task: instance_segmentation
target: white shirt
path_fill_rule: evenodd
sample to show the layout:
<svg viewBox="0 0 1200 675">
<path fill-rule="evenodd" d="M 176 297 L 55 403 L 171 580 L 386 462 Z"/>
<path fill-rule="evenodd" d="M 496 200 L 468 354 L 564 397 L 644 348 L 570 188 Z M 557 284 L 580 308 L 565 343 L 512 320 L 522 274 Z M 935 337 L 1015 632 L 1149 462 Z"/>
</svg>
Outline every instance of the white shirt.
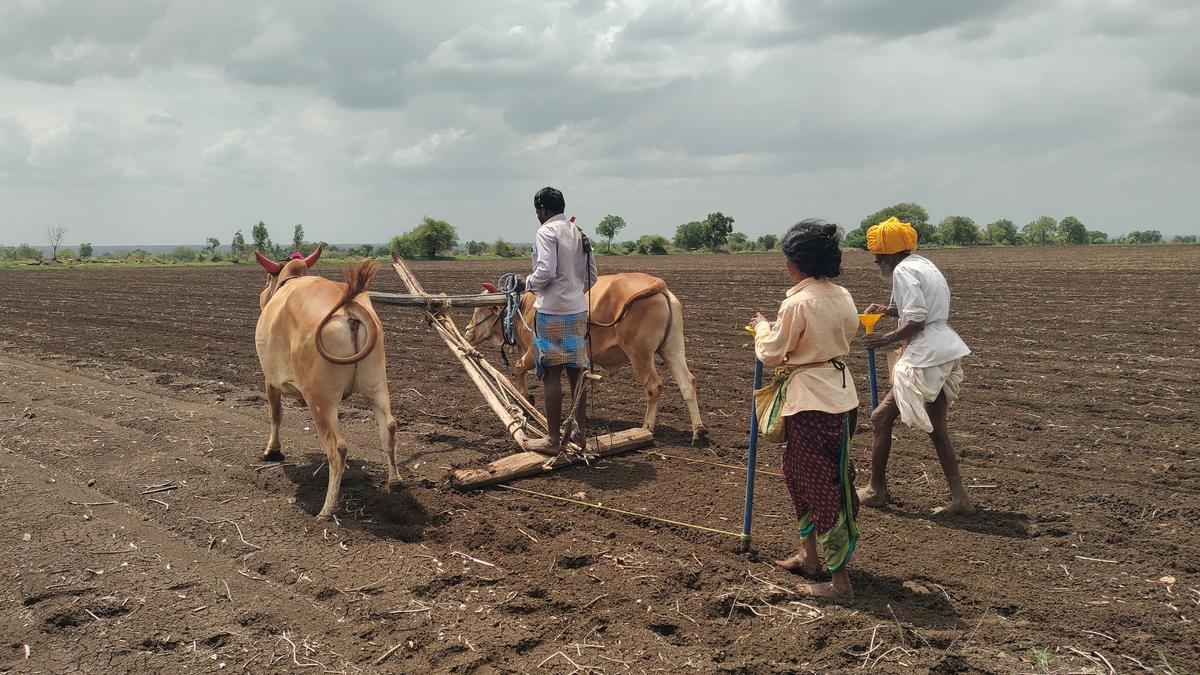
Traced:
<svg viewBox="0 0 1200 675">
<path fill-rule="evenodd" d="M 537 231 L 533 254 L 533 272 L 526 280 L 526 289 L 535 293 L 534 309 L 544 314 L 565 315 L 588 311 L 589 305 L 585 294 L 596 281 L 597 272 L 594 255 L 587 255 L 583 249 L 582 231 L 560 214 L 546 221 Z"/>
<path fill-rule="evenodd" d="M 902 355 L 901 359 L 915 367 L 928 367 L 947 363 L 970 354 L 970 350 L 960 337 L 947 323 L 950 309 L 950 289 L 943 275 L 930 260 L 915 254 L 910 254 L 895 267 L 893 274 L 892 300 L 898 311 L 900 324 L 917 321 L 925 322 L 925 327 L 910 340 Z"/>
</svg>

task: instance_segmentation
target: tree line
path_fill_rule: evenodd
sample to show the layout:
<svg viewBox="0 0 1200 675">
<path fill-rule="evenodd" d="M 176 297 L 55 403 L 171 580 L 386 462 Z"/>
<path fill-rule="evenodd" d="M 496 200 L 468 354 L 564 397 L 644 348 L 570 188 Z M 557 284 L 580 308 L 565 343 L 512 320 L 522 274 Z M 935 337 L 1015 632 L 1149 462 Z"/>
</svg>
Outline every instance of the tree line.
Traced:
<svg viewBox="0 0 1200 675">
<path fill-rule="evenodd" d="M 291 251 L 309 252 L 321 245 L 328 257 L 373 257 L 395 253 L 409 259 L 431 259 L 463 253 L 473 256 L 525 257 L 531 254 L 531 246 L 514 244 L 501 238 L 491 242 L 470 240 L 460 245 L 456 228 L 446 221 L 425 216 L 419 224 L 382 245 L 368 244 L 344 247 L 306 239 L 302 223 L 294 226 L 290 242 L 274 242 L 263 220 L 250 227 L 250 242 L 239 228 L 226 248 L 216 237 L 209 237 L 201 248 L 181 246 L 169 253 L 156 255 L 139 248 L 119 254 L 106 253 L 99 259 L 138 262 L 241 262 L 249 259 L 255 248 L 273 259 L 285 259 Z M 1101 231 L 1088 229 L 1078 218 L 1069 215 L 1060 220 L 1044 215 L 1018 228 L 1010 219 L 1000 219 L 982 226 L 966 215 L 950 215 L 933 224 L 926 209 L 917 203 L 905 202 L 886 207 L 862 219 L 858 227 L 843 234 L 844 247 L 866 249 L 866 229 L 893 216 L 914 226 L 921 247 L 954 246 L 1088 244 L 1148 244 L 1165 242 L 1160 230 L 1136 230 L 1114 239 Z M 768 251 L 778 248 L 779 238 L 771 233 L 754 238 L 733 229 L 735 219 L 717 210 L 700 220 L 679 224 L 672 239 L 656 234 L 644 234 L 636 239 L 613 242 L 628 225 L 622 217 L 608 214 L 595 225 L 595 233 L 605 244 L 597 252 L 616 255 L 664 255 L 675 252 Z M 62 224 L 46 228 L 45 239 L 51 250 L 51 259 L 94 260 L 92 243 L 80 243 L 78 252 L 61 248 L 68 228 Z M 44 252 L 26 244 L 0 247 L 0 260 L 42 260 Z M 1195 235 L 1175 235 L 1170 243 L 1198 243 Z"/>
<path fill-rule="evenodd" d="M 951 246 L 1024 245 L 1039 246 L 1061 244 L 1141 244 L 1162 243 L 1165 239 L 1159 230 L 1136 230 L 1117 238 L 1110 238 L 1105 232 L 1089 229 L 1075 216 L 1067 216 L 1058 221 L 1052 216 L 1042 216 L 1018 228 L 1010 219 L 1000 219 L 980 227 L 969 216 L 955 215 L 947 216 L 936 224 L 931 222 L 927 211 L 919 204 L 907 202 L 893 205 L 871 214 L 862 220 L 858 228 L 844 234 L 844 245 L 849 248 L 866 249 L 866 231 L 872 226 L 894 216 L 902 221 L 911 223 L 917 232 L 919 245 L 925 247 Z M 1171 243 L 1197 243 L 1197 237 L 1193 235 L 1176 235 Z"/>
</svg>

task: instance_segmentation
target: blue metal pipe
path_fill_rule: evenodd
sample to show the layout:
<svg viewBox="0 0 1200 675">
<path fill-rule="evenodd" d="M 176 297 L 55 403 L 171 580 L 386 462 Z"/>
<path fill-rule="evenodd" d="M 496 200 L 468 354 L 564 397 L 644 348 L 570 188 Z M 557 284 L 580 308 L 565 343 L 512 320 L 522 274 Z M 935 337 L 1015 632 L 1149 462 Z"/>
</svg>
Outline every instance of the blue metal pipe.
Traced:
<svg viewBox="0 0 1200 675">
<path fill-rule="evenodd" d="M 875 348 L 868 348 L 867 352 L 868 356 L 869 370 L 869 382 L 872 406 L 871 407 L 872 413 L 878 406 L 878 393 L 876 375 L 876 369 Z"/>
<path fill-rule="evenodd" d="M 746 488 L 742 529 L 741 552 L 749 551 L 752 519 L 754 483 L 756 472 L 756 456 L 758 437 L 758 421 L 753 394 L 750 398 L 751 418 L 749 436 L 749 446 L 747 466 Z M 762 385 L 763 364 L 756 359 L 753 386 L 754 390 L 760 389 Z"/>
</svg>

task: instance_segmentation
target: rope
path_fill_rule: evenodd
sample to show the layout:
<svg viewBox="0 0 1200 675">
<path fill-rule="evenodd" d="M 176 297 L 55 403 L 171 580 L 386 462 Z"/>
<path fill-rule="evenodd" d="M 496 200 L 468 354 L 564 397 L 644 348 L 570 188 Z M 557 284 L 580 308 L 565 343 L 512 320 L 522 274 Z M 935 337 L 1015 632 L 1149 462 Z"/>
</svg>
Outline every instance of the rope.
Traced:
<svg viewBox="0 0 1200 675">
<path fill-rule="evenodd" d="M 641 450 L 639 449 L 635 452 L 661 457 L 665 459 L 674 459 L 690 463 L 701 464 L 743 471 L 746 467 L 683 457 L 665 454 L 654 450 Z M 755 469 L 755 473 L 780 478 L 782 477 L 779 473 L 767 470 Z"/>
<path fill-rule="evenodd" d="M 744 538 L 740 532 L 732 532 L 689 523 L 657 517 L 591 503 L 504 484 L 500 484 L 496 487 L 574 504 L 634 517 L 712 533 L 727 535 L 739 538 Z"/>
<path fill-rule="evenodd" d="M 504 345 L 511 346 L 516 344 L 515 325 L 514 318 L 520 314 L 521 294 L 518 288 L 518 276 L 514 273 L 510 272 L 504 274 L 498 279 L 497 290 L 506 296 L 506 307 L 502 316 L 503 340 Z"/>
</svg>

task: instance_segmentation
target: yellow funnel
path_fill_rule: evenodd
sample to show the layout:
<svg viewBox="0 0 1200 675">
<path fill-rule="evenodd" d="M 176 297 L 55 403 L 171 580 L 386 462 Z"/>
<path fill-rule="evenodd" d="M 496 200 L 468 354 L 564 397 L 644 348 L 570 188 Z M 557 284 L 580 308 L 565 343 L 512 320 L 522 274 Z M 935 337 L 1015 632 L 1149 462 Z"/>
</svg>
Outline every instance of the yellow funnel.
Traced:
<svg viewBox="0 0 1200 675">
<path fill-rule="evenodd" d="M 874 328 L 876 324 L 884 315 L 882 314 L 859 314 L 858 317 L 865 330 L 865 333 L 869 335 L 873 333 Z"/>
</svg>

